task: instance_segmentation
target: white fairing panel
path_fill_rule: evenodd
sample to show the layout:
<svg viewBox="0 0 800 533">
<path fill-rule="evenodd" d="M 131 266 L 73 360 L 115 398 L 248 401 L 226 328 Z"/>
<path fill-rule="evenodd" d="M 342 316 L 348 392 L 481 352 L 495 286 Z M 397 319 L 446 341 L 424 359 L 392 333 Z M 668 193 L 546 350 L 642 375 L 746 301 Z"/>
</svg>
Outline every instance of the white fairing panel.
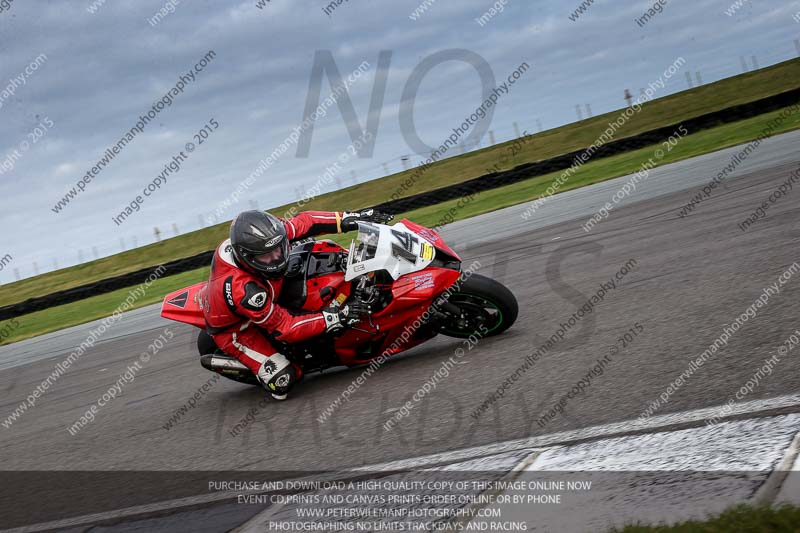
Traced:
<svg viewBox="0 0 800 533">
<path fill-rule="evenodd" d="M 422 270 L 430 265 L 435 255 L 435 248 L 430 242 L 400 223 L 390 226 L 380 224 L 359 222 L 359 234 L 351 244 L 347 267 L 344 280 L 349 281 L 363 274 L 374 271 L 385 270 L 396 280 L 403 275 Z"/>
</svg>

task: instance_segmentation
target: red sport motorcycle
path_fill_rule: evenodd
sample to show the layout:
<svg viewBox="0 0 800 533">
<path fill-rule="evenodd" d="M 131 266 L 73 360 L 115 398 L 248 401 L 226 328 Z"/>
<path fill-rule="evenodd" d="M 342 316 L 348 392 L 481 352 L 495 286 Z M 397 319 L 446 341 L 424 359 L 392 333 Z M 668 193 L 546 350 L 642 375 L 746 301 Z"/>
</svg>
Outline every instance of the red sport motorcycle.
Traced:
<svg viewBox="0 0 800 533">
<path fill-rule="evenodd" d="M 393 226 L 360 222 L 357 237 L 353 240 L 349 251 L 330 240 L 318 240 L 297 244 L 291 249 L 288 268 L 278 301 L 285 308 L 316 313 L 337 302 L 361 301 L 370 311 L 360 322 L 335 335 L 321 335 L 297 344 L 277 343 L 276 348 L 308 373 L 338 366 L 358 366 L 405 351 L 440 334 L 456 338 L 483 337 L 500 334 L 512 326 L 518 316 L 518 304 L 513 294 L 499 282 L 462 268 L 462 260 L 443 240 L 437 232 L 405 219 Z M 173 292 L 164 298 L 161 316 L 202 328 L 197 344 L 202 366 L 232 380 L 249 384 L 258 384 L 252 372 L 236 359 L 223 353 L 205 331 L 203 308 L 207 305 L 206 282 Z"/>
</svg>

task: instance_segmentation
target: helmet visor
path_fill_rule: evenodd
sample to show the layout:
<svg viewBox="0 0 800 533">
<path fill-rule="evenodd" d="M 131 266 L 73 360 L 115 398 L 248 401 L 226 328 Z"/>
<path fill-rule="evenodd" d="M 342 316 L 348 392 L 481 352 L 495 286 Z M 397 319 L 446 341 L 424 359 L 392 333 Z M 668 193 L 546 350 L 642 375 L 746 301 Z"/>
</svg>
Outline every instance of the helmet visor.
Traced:
<svg viewBox="0 0 800 533">
<path fill-rule="evenodd" d="M 279 246 L 272 250 L 255 256 L 253 258 L 254 262 L 262 265 L 267 266 L 275 264 L 280 264 L 284 259 L 284 254 L 283 247 Z"/>
</svg>

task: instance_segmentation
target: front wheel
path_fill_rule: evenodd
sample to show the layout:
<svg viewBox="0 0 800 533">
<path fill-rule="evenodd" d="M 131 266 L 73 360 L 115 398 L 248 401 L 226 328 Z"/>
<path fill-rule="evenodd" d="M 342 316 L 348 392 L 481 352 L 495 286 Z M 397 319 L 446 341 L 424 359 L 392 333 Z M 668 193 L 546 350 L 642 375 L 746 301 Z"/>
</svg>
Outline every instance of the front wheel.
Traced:
<svg viewBox="0 0 800 533">
<path fill-rule="evenodd" d="M 518 303 L 512 292 L 502 284 L 490 278 L 478 274 L 474 274 L 459 284 L 457 291 L 451 293 L 438 307 L 438 315 L 434 322 L 435 329 L 445 335 L 456 338 L 467 338 L 476 334 L 486 337 L 500 334 L 512 326 L 518 317 Z"/>
</svg>

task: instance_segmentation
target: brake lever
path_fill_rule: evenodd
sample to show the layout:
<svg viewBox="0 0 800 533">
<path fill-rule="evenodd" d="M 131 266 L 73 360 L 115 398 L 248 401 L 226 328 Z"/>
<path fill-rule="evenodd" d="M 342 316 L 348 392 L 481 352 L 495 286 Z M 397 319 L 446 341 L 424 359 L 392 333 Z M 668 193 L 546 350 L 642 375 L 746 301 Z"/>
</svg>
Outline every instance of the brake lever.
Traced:
<svg viewBox="0 0 800 533">
<path fill-rule="evenodd" d="M 372 318 L 372 314 L 368 312 L 367 316 L 370 326 L 374 328 L 374 331 L 370 331 L 366 330 L 353 326 L 347 326 L 351 329 L 365 333 L 370 334 L 381 331 L 380 330 L 380 326 L 373 323 Z"/>
</svg>

